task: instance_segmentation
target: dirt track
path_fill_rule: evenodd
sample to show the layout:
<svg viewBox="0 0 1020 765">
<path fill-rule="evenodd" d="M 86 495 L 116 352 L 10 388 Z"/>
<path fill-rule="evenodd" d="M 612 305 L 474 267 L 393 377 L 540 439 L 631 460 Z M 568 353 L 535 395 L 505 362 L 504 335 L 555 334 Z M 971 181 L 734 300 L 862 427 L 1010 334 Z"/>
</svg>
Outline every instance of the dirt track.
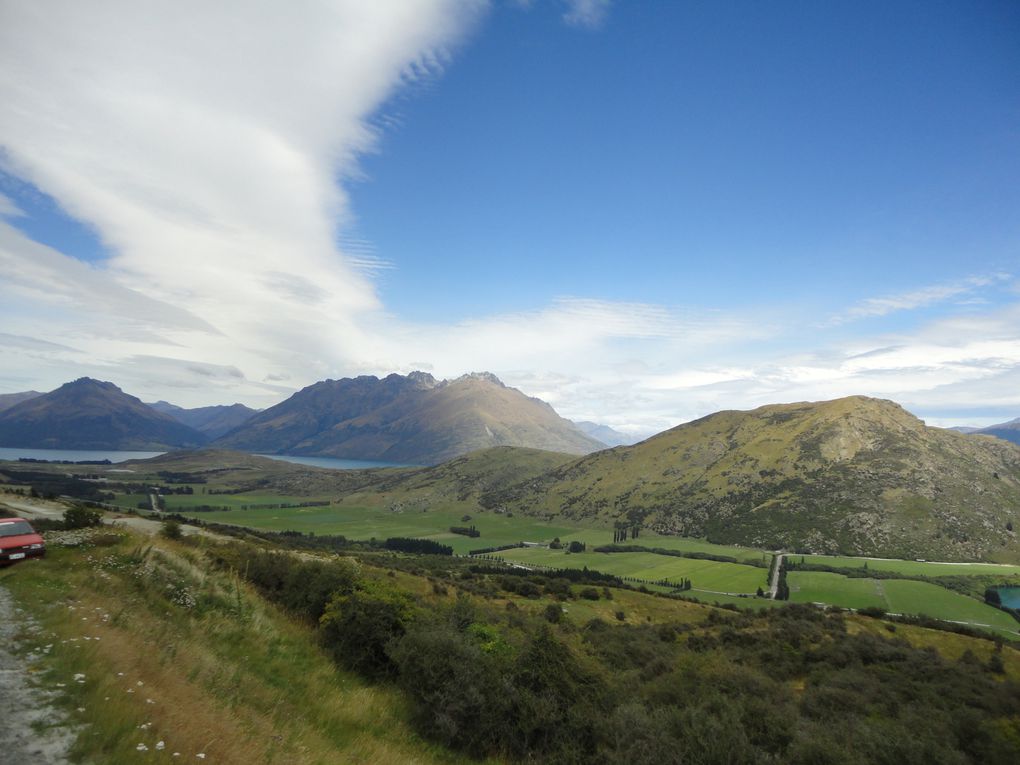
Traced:
<svg viewBox="0 0 1020 765">
<path fill-rule="evenodd" d="M 38 763 L 42 765 L 63 765 L 68 762 L 67 753 L 75 737 L 62 713 L 50 703 L 51 694 L 37 687 L 31 680 L 29 669 L 37 657 L 31 653 L 23 654 L 18 651 L 18 637 L 26 632 L 33 632 L 39 629 L 37 623 L 27 614 L 19 612 L 6 589 L 0 584 L 0 722 L 0 752 L 5 763 Z M 37 724 L 42 730 L 35 730 Z"/>
</svg>

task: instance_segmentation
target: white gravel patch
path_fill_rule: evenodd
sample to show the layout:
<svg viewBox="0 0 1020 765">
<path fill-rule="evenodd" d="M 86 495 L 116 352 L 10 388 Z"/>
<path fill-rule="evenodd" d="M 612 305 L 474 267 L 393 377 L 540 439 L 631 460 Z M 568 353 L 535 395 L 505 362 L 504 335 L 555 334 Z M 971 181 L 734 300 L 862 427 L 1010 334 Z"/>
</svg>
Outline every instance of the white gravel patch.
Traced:
<svg viewBox="0 0 1020 765">
<path fill-rule="evenodd" d="M 62 713 L 51 703 L 56 692 L 45 691 L 32 682 L 28 669 L 34 658 L 34 654 L 20 655 L 16 649 L 19 633 L 38 631 L 38 625 L 29 615 L 15 608 L 12 598 L 5 588 L 0 585 L 0 760 L 12 763 L 36 763 L 48 765 L 66 765 L 69 748 L 77 735 Z"/>
</svg>

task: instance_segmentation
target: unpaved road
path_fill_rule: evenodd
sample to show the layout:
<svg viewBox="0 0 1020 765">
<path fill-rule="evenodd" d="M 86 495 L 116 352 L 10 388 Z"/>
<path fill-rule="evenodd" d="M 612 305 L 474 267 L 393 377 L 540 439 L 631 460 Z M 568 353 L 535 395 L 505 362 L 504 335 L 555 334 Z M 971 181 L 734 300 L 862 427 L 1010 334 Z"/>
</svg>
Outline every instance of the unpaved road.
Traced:
<svg viewBox="0 0 1020 765">
<path fill-rule="evenodd" d="M 29 668 L 35 657 L 31 654 L 19 655 L 16 648 L 19 633 L 38 630 L 38 625 L 26 613 L 19 613 L 6 589 L 0 584 L 0 759 L 6 763 L 37 763 L 41 765 L 63 765 L 68 762 L 67 753 L 76 736 L 61 712 L 51 704 L 52 694 L 42 690 L 31 682 Z"/>
<path fill-rule="evenodd" d="M 20 516 L 30 520 L 37 518 L 62 519 L 66 506 L 53 502 L 23 498 L 15 499 L 0 496 L 0 506 L 5 506 L 15 511 Z M 162 527 L 162 522 L 134 515 L 112 513 L 106 512 L 103 517 L 103 522 L 109 525 L 127 527 L 151 535 L 158 533 Z M 188 536 L 194 534 L 217 538 L 223 537 L 188 524 L 181 524 L 182 535 Z"/>
</svg>

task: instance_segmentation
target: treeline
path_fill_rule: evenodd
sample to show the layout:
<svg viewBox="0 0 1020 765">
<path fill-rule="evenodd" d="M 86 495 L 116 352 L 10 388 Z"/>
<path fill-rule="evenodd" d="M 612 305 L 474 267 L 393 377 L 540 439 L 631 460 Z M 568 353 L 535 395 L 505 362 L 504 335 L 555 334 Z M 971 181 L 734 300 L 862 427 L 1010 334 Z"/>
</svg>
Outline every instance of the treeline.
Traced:
<svg viewBox="0 0 1020 765">
<path fill-rule="evenodd" d="M 453 547 L 441 544 L 432 540 L 424 539 L 396 537 L 398 538 L 387 538 L 383 544 L 384 549 L 417 554 L 442 555 L 449 556 L 453 554 Z"/>
<path fill-rule="evenodd" d="M 638 545 L 631 545 L 611 544 L 593 548 L 593 552 L 606 553 L 634 553 L 638 552 L 647 553 L 692 559 L 705 560 L 730 563 L 744 563 L 735 557 L 697 551 L 686 551 Z M 757 561 L 745 563 L 757 567 L 765 567 L 764 563 Z"/>
<path fill-rule="evenodd" d="M 310 561 L 287 555 L 226 545 L 212 553 L 220 565 L 235 570 L 268 597 L 307 622 L 337 663 L 371 680 L 391 682 L 407 694 L 414 725 L 423 736 L 471 756 L 530 761 L 640 765 L 665 762 L 814 764 L 1013 763 L 1020 761 L 1020 686 L 1005 676 L 1001 643 L 982 660 L 967 651 L 958 662 L 945 659 L 932 648 L 915 648 L 892 633 L 887 637 L 848 628 L 842 616 L 802 606 L 733 614 L 711 609 L 702 623 L 631 624 L 623 610 L 616 611 L 614 626 L 597 618 L 579 626 L 563 619 L 558 603 L 532 615 L 517 607 L 497 608 L 466 597 L 439 599 L 412 595 L 387 577 L 362 574 L 348 561 Z"/>
<path fill-rule="evenodd" d="M 476 538 L 480 536 L 480 533 L 473 524 L 470 526 L 453 526 L 449 527 L 449 531 L 452 533 L 469 537 Z"/>
<path fill-rule="evenodd" d="M 106 485 L 59 473 L 5 468 L 4 473 L 8 479 L 7 483 L 22 486 L 28 486 L 28 496 L 53 499 L 63 496 L 69 496 L 95 502 L 110 501 L 115 499 L 115 494 L 105 490 Z"/>
</svg>

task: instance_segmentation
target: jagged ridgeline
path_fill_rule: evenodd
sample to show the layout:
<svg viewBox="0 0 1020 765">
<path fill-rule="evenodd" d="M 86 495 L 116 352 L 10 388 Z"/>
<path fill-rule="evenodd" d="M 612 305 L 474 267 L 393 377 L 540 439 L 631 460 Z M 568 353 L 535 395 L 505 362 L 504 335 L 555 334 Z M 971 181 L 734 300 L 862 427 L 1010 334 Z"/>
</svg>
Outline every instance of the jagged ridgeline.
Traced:
<svg viewBox="0 0 1020 765">
<path fill-rule="evenodd" d="M 502 489 L 485 492 L 485 503 L 525 513 L 640 524 L 660 532 L 707 537 L 712 541 L 763 547 L 915 558 L 970 559 L 1015 557 L 1020 548 L 1007 524 L 1020 522 L 1020 448 L 1007 442 L 929 427 L 894 403 L 860 396 L 825 402 L 766 406 L 752 411 L 724 411 L 672 429 L 636 445 L 596 453 Z"/>
<path fill-rule="evenodd" d="M 534 448 L 580 455 L 606 446 L 583 432 L 575 425 L 557 414 L 549 404 L 506 386 L 490 373 L 473 373 L 450 381 L 438 380 L 420 371 L 404 376 L 393 374 L 381 379 L 371 376 L 324 381 L 306 387 L 283 402 L 256 415 L 215 442 L 218 447 L 258 452 L 326 456 L 432 465 L 480 449 L 504 445 Z"/>
</svg>

